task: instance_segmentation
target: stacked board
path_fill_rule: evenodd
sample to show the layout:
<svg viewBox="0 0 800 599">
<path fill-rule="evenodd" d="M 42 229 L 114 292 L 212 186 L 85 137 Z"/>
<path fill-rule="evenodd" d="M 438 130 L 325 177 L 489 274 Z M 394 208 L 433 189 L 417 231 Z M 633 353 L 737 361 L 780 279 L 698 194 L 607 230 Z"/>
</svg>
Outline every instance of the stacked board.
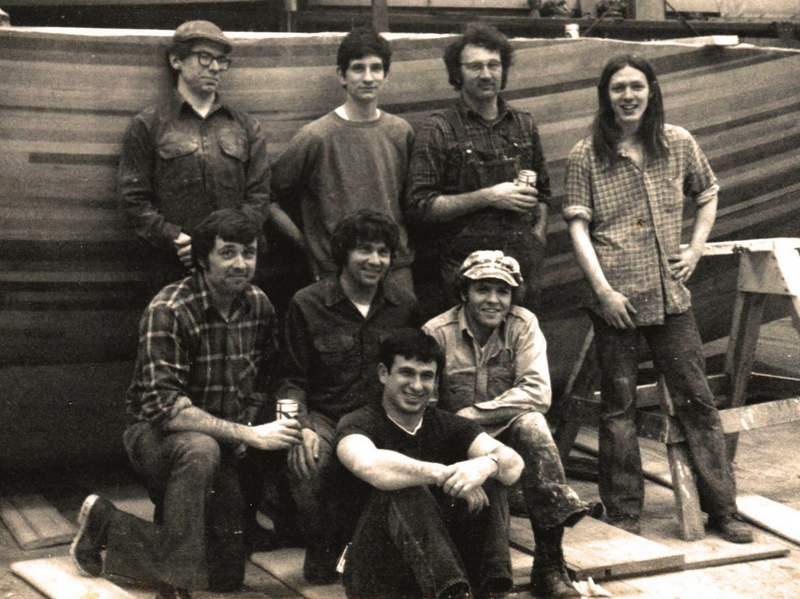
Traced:
<svg viewBox="0 0 800 599">
<path fill-rule="evenodd" d="M 103 456 L 120 451 L 119 433 L 124 423 L 123 399 L 136 346 L 136 323 L 146 300 L 144 255 L 115 198 L 114 183 L 122 136 L 132 116 L 171 90 L 164 55 L 170 32 L 99 30 L 40 30 L 11 28 L 0 30 L 0 161 L 0 383 L 0 466 Z M 515 106 L 532 111 L 539 124 L 550 168 L 555 200 L 549 225 L 550 240 L 544 274 L 545 300 L 540 316 L 546 326 L 577 314 L 579 274 L 559 212 L 563 191 L 563 173 L 567 152 L 586 133 L 596 106 L 596 79 L 605 60 L 618 53 L 636 53 L 654 60 L 661 78 L 669 121 L 692 130 L 707 153 L 722 185 L 719 218 L 712 239 L 793 236 L 800 218 L 800 158 L 795 149 L 800 141 L 800 53 L 770 49 L 665 43 L 631 43 L 592 39 L 515 40 L 516 59 L 505 95 Z M 343 101 L 333 62 L 342 34 L 231 34 L 237 41 L 233 67 L 225 77 L 226 98 L 255 115 L 266 131 L 270 154 L 276 157 L 299 128 Z M 392 36 L 394 56 L 381 107 L 408 119 L 416 127 L 433 110 L 449 105 L 457 95 L 448 85 L 441 56 L 450 36 Z M 706 338 L 727 334 L 735 282 L 734 258 L 726 267 L 701 265 L 695 277 L 694 294 Z M 580 346 L 554 335 L 549 341 L 554 381 L 565 380 Z M 296 269 L 296 257 L 279 249 L 271 254 L 270 271 L 275 281 Z M 711 313 L 703 308 L 727 293 L 732 300 Z"/>
</svg>

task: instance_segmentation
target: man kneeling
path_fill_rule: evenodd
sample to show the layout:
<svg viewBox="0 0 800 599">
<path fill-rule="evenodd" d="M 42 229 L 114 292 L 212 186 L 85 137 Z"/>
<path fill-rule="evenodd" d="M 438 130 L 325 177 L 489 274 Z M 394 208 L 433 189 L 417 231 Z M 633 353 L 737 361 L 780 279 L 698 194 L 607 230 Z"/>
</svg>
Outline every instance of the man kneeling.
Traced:
<svg viewBox="0 0 800 599">
<path fill-rule="evenodd" d="M 378 373 L 384 387 L 382 398 L 342 418 L 337 429 L 337 455 L 345 467 L 373 488 L 346 554 L 344 581 L 347 596 L 354 599 L 466 597 L 475 596 L 482 598 L 502 596 L 512 585 L 507 530 L 508 512 L 505 487 L 518 480 L 524 464 L 517 453 L 483 432 L 478 424 L 428 405 L 445 360 L 437 341 L 417 330 L 402 330 L 381 343 Z"/>
<path fill-rule="evenodd" d="M 301 443 L 300 424 L 287 419 L 251 427 L 267 397 L 276 347 L 275 312 L 267 296 L 250 282 L 255 274 L 259 225 L 238 210 L 220 210 L 209 215 L 193 232 L 191 248 L 194 274 L 163 288 L 148 305 L 140 321 L 138 358 L 127 400 L 128 411 L 134 421 L 123 434 L 124 445 L 135 469 L 143 476 L 156 509 L 153 523 L 115 509 L 108 500 L 91 494 L 84 502 L 79 517 L 80 528 L 70 550 L 76 567 L 85 575 L 111 574 L 158 585 L 157 599 L 188 599 L 192 590 L 235 591 L 243 584 L 247 554 L 243 535 L 245 502 L 240 484 L 240 464 L 248 447 L 260 450 L 282 450 Z"/>
</svg>

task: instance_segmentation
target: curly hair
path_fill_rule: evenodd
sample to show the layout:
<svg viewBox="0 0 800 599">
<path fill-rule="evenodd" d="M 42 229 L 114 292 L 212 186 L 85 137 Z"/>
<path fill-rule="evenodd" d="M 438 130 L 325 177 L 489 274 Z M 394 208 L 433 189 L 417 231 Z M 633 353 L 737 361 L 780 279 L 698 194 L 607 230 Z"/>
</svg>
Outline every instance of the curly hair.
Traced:
<svg viewBox="0 0 800 599">
<path fill-rule="evenodd" d="M 443 58 L 448 72 L 448 81 L 455 89 L 460 91 L 463 84 L 463 76 L 461 70 L 461 53 L 467 45 L 474 45 L 500 54 L 503 71 L 502 72 L 501 90 L 505 89 L 510 68 L 513 63 L 514 51 L 506 36 L 493 26 L 484 23 L 477 22 L 467 24 L 464 34 L 456 38 L 446 47 Z"/>
<path fill-rule="evenodd" d="M 335 227 L 331 237 L 331 248 L 332 260 L 339 269 L 347 264 L 349 253 L 361 243 L 368 242 L 383 242 L 389 250 L 393 261 L 399 242 L 399 228 L 396 223 L 387 216 L 374 210 L 363 209 L 342 218 Z"/>
</svg>

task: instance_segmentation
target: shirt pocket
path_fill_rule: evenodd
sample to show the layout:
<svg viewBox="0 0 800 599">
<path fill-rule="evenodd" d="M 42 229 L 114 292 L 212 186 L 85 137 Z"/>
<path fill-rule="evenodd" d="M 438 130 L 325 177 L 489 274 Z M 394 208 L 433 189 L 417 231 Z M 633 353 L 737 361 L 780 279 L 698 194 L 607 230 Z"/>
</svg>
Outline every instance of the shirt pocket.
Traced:
<svg viewBox="0 0 800 599">
<path fill-rule="evenodd" d="M 355 350 L 356 345 L 354 337 L 350 335 L 340 334 L 328 334 L 317 337 L 313 341 L 313 345 L 319 356 L 319 364 L 321 368 L 327 371 L 338 373 L 336 377 L 338 379 L 342 377 L 349 369 L 358 365 L 353 363 L 357 358 Z"/>
<path fill-rule="evenodd" d="M 450 412 L 455 412 L 465 407 L 471 406 L 482 399 L 481 397 L 476 397 L 476 391 L 475 386 L 476 380 L 476 373 L 474 368 L 469 368 L 448 372 L 445 377 L 442 386 L 442 390 L 438 407 Z"/>
<path fill-rule="evenodd" d="M 488 361 L 487 400 L 492 400 L 514 386 L 515 377 L 515 367 L 514 358 L 510 349 L 504 348 Z"/>
<path fill-rule="evenodd" d="M 234 130 L 221 130 L 218 135 L 218 142 L 221 149 L 224 154 L 243 163 L 247 162 L 248 156 L 247 142 L 244 136 L 240 131 Z"/>
</svg>

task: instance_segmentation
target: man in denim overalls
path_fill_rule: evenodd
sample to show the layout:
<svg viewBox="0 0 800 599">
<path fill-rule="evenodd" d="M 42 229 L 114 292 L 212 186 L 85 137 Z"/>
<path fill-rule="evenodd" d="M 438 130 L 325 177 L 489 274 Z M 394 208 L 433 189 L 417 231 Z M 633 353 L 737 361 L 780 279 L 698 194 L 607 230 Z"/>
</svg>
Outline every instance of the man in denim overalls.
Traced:
<svg viewBox="0 0 800 599">
<path fill-rule="evenodd" d="M 544 252 L 550 184 L 537 128 L 530 114 L 512 108 L 498 95 L 506 83 L 514 52 L 506 37 L 493 27 L 482 24 L 470 24 L 463 35 L 448 46 L 444 56 L 450 82 L 460 93 L 460 99 L 453 107 L 434 113 L 419 131 L 412 152 L 407 213 L 409 220 L 422 226 L 420 243 L 437 241 L 440 245 L 441 279 L 443 285 L 442 310 L 450 306 L 455 298 L 453 285 L 458 268 L 471 252 L 490 248 L 500 250 L 518 261 L 527 287 L 520 303 L 532 310 L 537 294 L 539 268 Z M 514 183 L 520 170 L 531 170 L 537 172 L 535 187 Z"/>
</svg>

